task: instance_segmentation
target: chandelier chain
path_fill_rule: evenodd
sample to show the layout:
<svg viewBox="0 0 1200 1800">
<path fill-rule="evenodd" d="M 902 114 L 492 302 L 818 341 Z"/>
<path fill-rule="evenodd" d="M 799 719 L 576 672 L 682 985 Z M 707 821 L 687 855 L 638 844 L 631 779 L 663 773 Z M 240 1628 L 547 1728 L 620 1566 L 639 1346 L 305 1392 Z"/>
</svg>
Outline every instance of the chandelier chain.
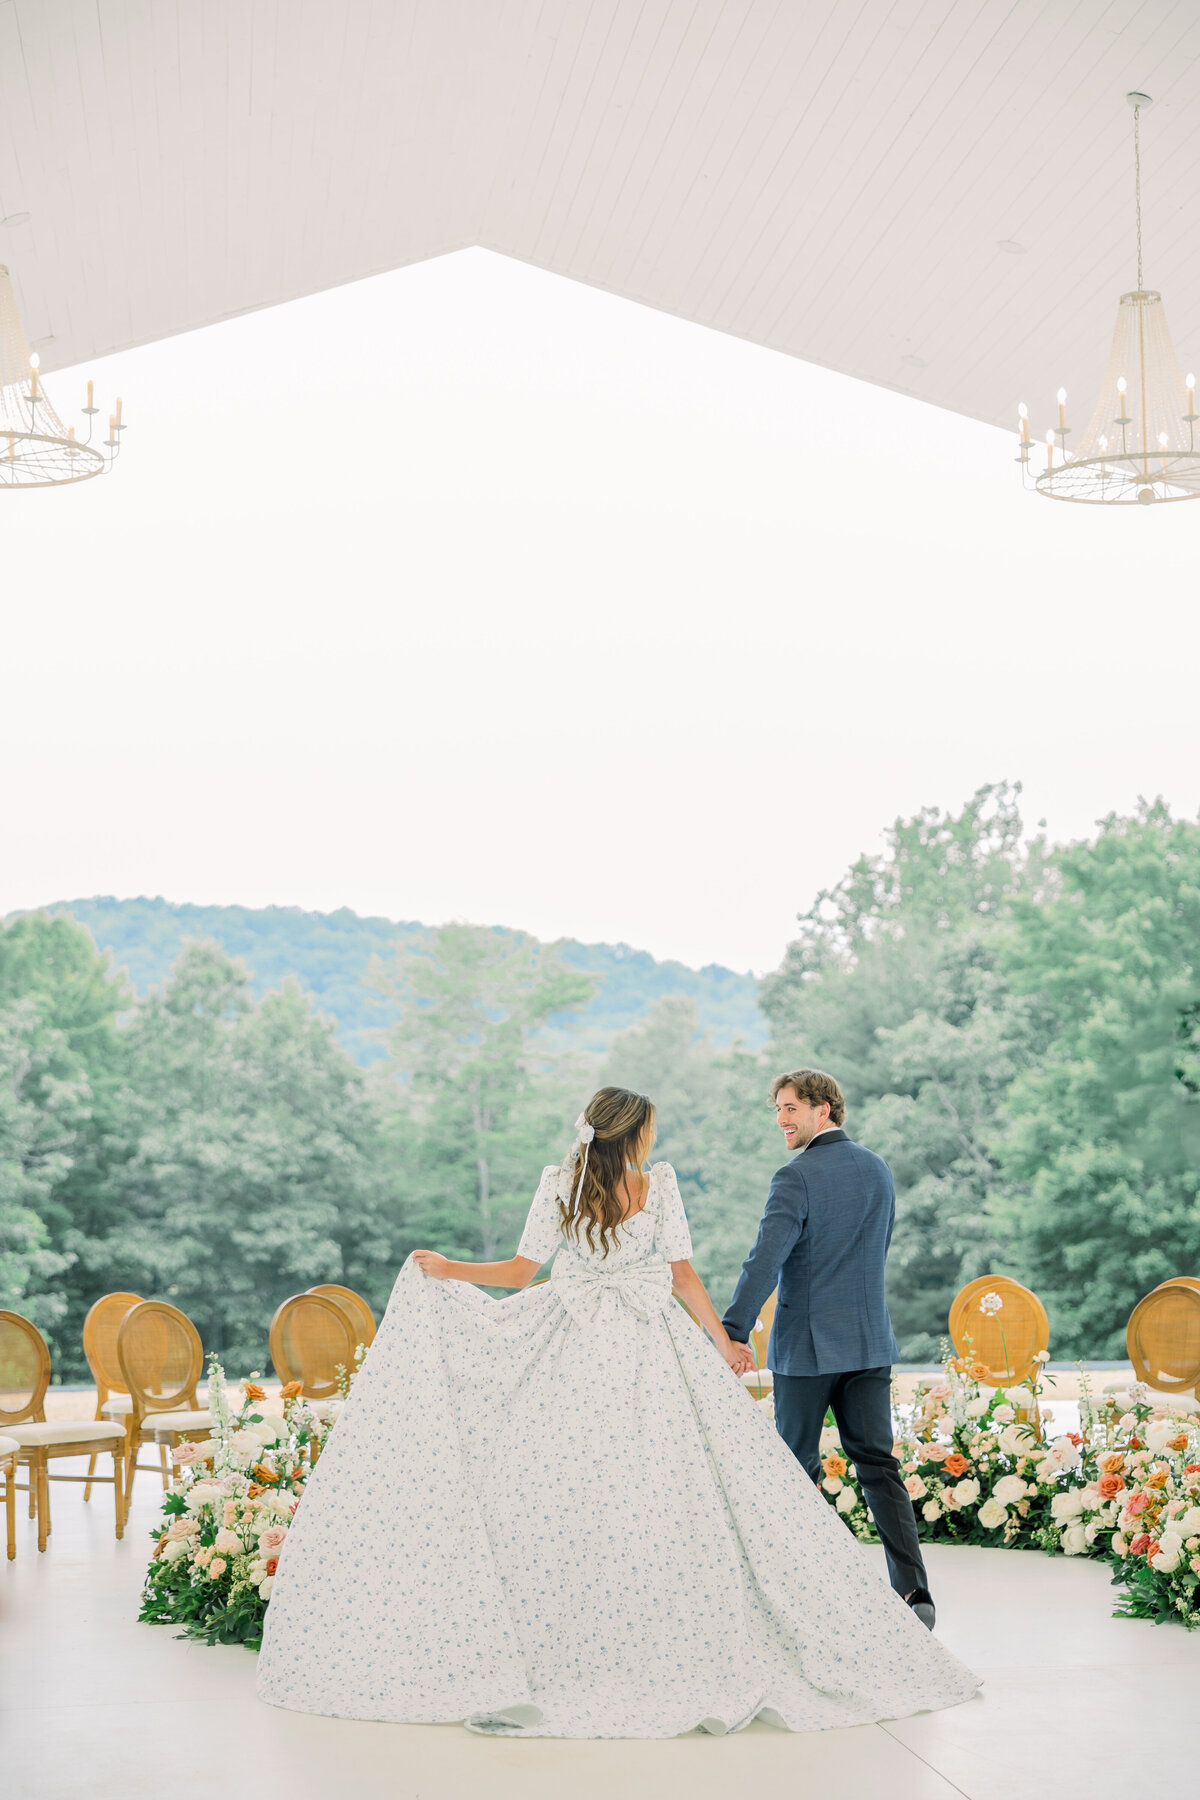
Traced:
<svg viewBox="0 0 1200 1800">
<path fill-rule="evenodd" d="M 1140 131 L 1140 106 L 1135 105 L 1133 109 L 1134 124 L 1135 176 L 1137 266 L 1137 287 L 1140 292 L 1143 286 L 1142 221 L 1141 196 Z"/>
</svg>

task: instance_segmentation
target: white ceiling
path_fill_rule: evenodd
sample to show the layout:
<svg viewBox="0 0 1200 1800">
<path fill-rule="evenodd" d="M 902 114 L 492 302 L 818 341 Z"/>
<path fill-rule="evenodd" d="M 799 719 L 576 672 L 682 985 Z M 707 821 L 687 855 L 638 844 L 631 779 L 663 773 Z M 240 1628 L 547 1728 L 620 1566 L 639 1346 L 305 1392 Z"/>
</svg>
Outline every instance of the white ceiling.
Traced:
<svg viewBox="0 0 1200 1800">
<path fill-rule="evenodd" d="M 1200 365 L 1200 237 L 1195 228 L 1200 117 L 1200 0 L 333 0 L 0 0 L 0 219 L 28 212 L 30 222 L 0 227 L 0 260 L 11 266 L 28 334 L 50 370 L 474 244 L 983 420 L 1009 424 L 1019 397 L 1041 418 L 1061 381 L 1088 407 L 1106 358 L 1118 293 L 1134 284 L 1129 88 L 1155 96 L 1144 124 L 1146 283 L 1161 288 L 1183 365 Z"/>
</svg>

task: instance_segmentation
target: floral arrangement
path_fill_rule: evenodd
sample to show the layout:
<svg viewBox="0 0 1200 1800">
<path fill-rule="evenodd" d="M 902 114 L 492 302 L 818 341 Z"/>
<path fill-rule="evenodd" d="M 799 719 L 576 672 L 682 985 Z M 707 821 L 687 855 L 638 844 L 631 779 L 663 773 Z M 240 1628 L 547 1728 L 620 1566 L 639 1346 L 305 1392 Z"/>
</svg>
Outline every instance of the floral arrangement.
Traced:
<svg viewBox="0 0 1200 1800">
<path fill-rule="evenodd" d="M 1200 1434 L 1197 1419 L 1175 1416 L 1169 1406 L 1154 1406 L 1140 1383 L 1094 1401 L 1083 1378 L 1079 1430 L 1045 1439 L 1041 1367 L 1026 1385 L 1006 1391 L 983 1386 L 984 1369 L 967 1358 L 949 1357 L 941 1375 L 919 1385 L 894 1447 L 923 1539 L 1096 1557 L 1110 1562 L 1114 1582 L 1125 1588 L 1117 1614 L 1200 1626 Z M 878 1541 L 856 1474 L 833 1429 L 829 1425 L 821 1437 L 822 1490 L 861 1541 Z"/>
<path fill-rule="evenodd" d="M 333 1428 L 333 1418 L 302 1399 L 298 1381 L 282 1387 L 279 1412 L 268 1410 L 265 1391 L 255 1375 L 240 1383 L 240 1395 L 231 1395 L 218 1359 L 210 1358 L 209 1399 L 212 1433 L 205 1441 L 179 1444 L 172 1454 L 178 1473 L 164 1500 L 163 1520 L 153 1534 L 156 1543 L 143 1588 L 140 1618 L 143 1622 L 181 1624 L 185 1635 L 210 1643 L 240 1643 L 259 1648 L 278 1559 L 310 1473 Z M 344 1396 L 353 1377 L 343 1373 L 339 1383 Z"/>
</svg>

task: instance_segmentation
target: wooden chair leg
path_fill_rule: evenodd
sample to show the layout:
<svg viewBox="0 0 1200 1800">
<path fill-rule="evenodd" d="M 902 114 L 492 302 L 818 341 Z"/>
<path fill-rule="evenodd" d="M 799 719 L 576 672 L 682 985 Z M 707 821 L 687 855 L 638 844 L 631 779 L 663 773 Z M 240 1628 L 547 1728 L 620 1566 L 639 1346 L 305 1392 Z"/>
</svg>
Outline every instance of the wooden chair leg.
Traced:
<svg viewBox="0 0 1200 1800">
<path fill-rule="evenodd" d="M 161 1441 L 159 1445 L 162 1482 L 164 1493 L 169 1491 L 170 1481 L 167 1445 Z"/>
<path fill-rule="evenodd" d="M 10 1467 L 6 1473 L 5 1502 L 7 1545 L 7 1556 L 10 1560 L 15 1558 L 16 1552 L 15 1521 L 15 1502 L 16 1496 L 15 1469 Z"/>
<path fill-rule="evenodd" d="M 36 1462 L 36 1494 L 38 1537 L 38 1551 L 44 1553 L 48 1536 L 51 1530 L 49 1485 L 48 1478 L 48 1462 L 44 1450 Z M 34 1471 L 31 1465 L 31 1486 L 35 1485 Z"/>
<path fill-rule="evenodd" d="M 125 1522 L 125 1508 L 123 1476 L 123 1452 L 116 1448 L 113 1452 L 113 1474 L 115 1517 L 115 1533 L 118 1540 L 123 1538 Z"/>
<path fill-rule="evenodd" d="M 36 1516 L 37 1504 L 37 1490 L 34 1470 L 32 1462 L 29 1466 L 28 1501 L 28 1517 L 33 1520 Z"/>
<path fill-rule="evenodd" d="M 97 1457 L 94 1453 L 89 1460 L 88 1476 L 84 1489 L 83 1498 L 85 1502 L 90 1500 L 93 1478 L 97 1461 Z"/>
</svg>

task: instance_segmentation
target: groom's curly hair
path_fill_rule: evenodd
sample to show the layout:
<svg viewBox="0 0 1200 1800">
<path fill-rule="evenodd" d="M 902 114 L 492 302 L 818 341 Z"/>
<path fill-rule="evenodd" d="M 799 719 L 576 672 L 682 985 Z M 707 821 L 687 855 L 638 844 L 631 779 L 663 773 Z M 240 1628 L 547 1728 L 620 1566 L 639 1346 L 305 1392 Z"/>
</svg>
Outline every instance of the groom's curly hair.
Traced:
<svg viewBox="0 0 1200 1800">
<path fill-rule="evenodd" d="M 786 1087 L 794 1088 L 797 1098 L 815 1106 L 827 1102 L 830 1107 L 830 1118 L 833 1125 L 840 1126 L 844 1123 L 846 1109 L 844 1096 L 839 1084 L 831 1075 L 818 1070 L 806 1068 L 778 1075 L 771 1085 L 771 1100 L 776 1100 L 781 1090 Z"/>
</svg>

